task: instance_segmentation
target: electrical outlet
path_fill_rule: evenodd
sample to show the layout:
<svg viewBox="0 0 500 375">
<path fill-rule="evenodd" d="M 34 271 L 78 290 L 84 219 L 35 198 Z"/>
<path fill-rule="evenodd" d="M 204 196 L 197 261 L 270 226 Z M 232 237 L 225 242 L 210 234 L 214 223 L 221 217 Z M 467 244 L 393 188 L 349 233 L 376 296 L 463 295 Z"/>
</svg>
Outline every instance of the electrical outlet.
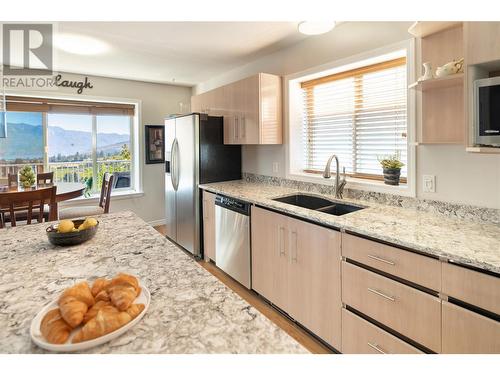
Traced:
<svg viewBox="0 0 500 375">
<path fill-rule="evenodd" d="M 277 174 L 278 172 L 279 174 L 279 163 L 277 162 L 273 162 L 273 173 Z"/>
<path fill-rule="evenodd" d="M 423 192 L 427 192 L 434 193 L 436 192 L 436 182 L 435 175 L 423 175 Z"/>
</svg>

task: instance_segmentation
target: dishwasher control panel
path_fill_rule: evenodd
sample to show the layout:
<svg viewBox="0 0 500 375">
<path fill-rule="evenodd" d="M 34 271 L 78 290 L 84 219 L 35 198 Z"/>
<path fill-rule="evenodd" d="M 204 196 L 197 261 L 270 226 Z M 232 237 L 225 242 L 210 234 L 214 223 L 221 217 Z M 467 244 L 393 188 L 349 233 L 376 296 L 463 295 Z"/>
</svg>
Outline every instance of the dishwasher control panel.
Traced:
<svg viewBox="0 0 500 375">
<path fill-rule="evenodd" d="M 249 203 L 240 201 L 233 198 L 228 197 L 220 195 L 216 195 L 215 201 L 215 205 L 223 207 L 242 214 L 249 216 L 250 214 L 250 205 Z"/>
</svg>

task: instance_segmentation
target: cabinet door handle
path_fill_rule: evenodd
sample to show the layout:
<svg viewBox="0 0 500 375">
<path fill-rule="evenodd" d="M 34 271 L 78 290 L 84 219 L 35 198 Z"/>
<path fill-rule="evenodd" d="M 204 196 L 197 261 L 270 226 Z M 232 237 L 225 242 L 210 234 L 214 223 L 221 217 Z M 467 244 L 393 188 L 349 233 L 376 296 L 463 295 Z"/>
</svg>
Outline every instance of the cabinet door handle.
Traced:
<svg viewBox="0 0 500 375">
<path fill-rule="evenodd" d="M 372 348 L 381 354 L 388 354 L 385 351 L 380 348 L 377 344 L 373 344 L 369 342 L 367 342 L 368 346 Z"/>
<path fill-rule="evenodd" d="M 367 288 L 370 292 L 382 297 L 389 300 L 393 302 L 395 301 L 395 298 L 385 294 L 377 290 L 371 288 Z"/>
<path fill-rule="evenodd" d="M 236 140 L 239 139 L 239 120 L 238 116 L 235 116 L 234 119 L 234 136 Z"/>
<path fill-rule="evenodd" d="M 291 262 L 297 262 L 297 246 L 298 236 L 296 231 L 292 231 L 291 234 L 294 239 L 292 240 L 293 248 L 292 246 L 291 257 Z"/>
<path fill-rule="evenodd" d="M 241 129 L 240 133 L 242 138 L 244 139 L 246 135 L 246 126 L 245 117 L 243 114 L 241 117 L 240 127 Z"/>
<path fill-rule="evenodd" d="M 285 229 L 283 226 L 279 226 L 278 241 L 279 252 L 279 256 L 286 255 L 285 252 L 284 239 Z"/>
<path fill-rule="evenodd" d="M 374 255 L 370 255 L 369 253 L 368 257 L 374 260 L 387 264 L 394 266 L 395 266 L 395 262 L 390 261 L 379 257 Z"/>
</svg>

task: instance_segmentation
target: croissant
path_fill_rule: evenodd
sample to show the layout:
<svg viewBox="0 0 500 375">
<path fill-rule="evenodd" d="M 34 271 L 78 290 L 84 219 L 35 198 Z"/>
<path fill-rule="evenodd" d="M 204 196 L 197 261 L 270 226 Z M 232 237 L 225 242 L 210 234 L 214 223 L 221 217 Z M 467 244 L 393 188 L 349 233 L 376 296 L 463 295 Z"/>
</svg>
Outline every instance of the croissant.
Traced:
<svg viewBox="0 0 500 375">
<path fill-rule="evenodd" d="M 79 325 L 83 320 L 84 316 L 87 311 L 95 302 L 94 298 L 88 285 L 86 282 L 81 282 L 70 288 L 66 289 L 60 297 L 58 303 L 60 309 L 61 315 L 66 322 L 73 328 Z"/>
<path fill-rule="evenodd" d="M 97 315 L 98 311 L 107 306 L 112 306 L 110 302 L 109 301 L 105 301 L 99 300 L 101 301 L 96 301 L 96 303 L 91 307 L 88 310 L 85 314 L 82 322 L 85 324 Z"/>
<path fill-rule="evenodd" d="M 91 289 L 92 294 L 94 297 L 96 302 L 99 301 L 109 301 L 110 299 L 106 289 L 110 283 L 110 281 L 106 279 L 102 278 L 99 278 L 95 280 Z"/>
<path fill-rule="evenodd" d="M 141 289 L 139 286 L 138 281 L 135 277 L 127 274 L 120 273 L 116 277 L 112 279 L 106 290 L 109 296 L 111 301 L 120 311 L 124 311 L 128 309 L 135 299 L 139 294 Z"/>
<path fill-rule="evenodd" d="M 43 336 L 49 343 L 56 344 L 64 344 L 68 339 L 72 329 L 66 322 L 62 317 L 59 309 L 53 309 L 47 313 L 41 321 L 40 330 Z"/>
<path fill-rule="evenodd" d="M 109 305 L 102 308 L 98 311 L 96 316 L 87 322 L 77 334 L 73 337 L 72 342 L 77 343 L 90 340 L 105 335 L 118 329 L 128 323 L 143 311 L 145 307 L 143 304 L 135 304 L 125 311 L 120 311 L 113 306 Z"/>
<path fill-rule="evenodd" d="M 104 278 L 97 278 L 94 282 L 91 289 L 91 292 L 94 297 L 96 297 L 100 292 L 105 290 L 106 288 L 110 283 L 110 281 Z"/>
</svg>

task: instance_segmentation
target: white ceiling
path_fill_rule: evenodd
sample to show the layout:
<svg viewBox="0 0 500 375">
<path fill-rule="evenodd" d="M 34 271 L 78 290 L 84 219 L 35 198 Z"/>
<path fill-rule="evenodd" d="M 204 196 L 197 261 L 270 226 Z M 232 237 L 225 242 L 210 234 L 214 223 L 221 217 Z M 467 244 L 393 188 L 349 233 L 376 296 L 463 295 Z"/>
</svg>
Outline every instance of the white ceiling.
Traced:
<svg viewBox="0 0 500 375">
<path fill-rule="evenodd" d="M 195 85 L 260 57 L 296 43 L 308 37 L 297 32 L 297 22 L 59 22 L 55 32 L 78 34 L 94 37 L 108 43 L 112 48 L 107 52 L 97 55 L 78 55 L 56 50 L 56 70 L 67 72 L 164 83 Z"/>
</svg>

